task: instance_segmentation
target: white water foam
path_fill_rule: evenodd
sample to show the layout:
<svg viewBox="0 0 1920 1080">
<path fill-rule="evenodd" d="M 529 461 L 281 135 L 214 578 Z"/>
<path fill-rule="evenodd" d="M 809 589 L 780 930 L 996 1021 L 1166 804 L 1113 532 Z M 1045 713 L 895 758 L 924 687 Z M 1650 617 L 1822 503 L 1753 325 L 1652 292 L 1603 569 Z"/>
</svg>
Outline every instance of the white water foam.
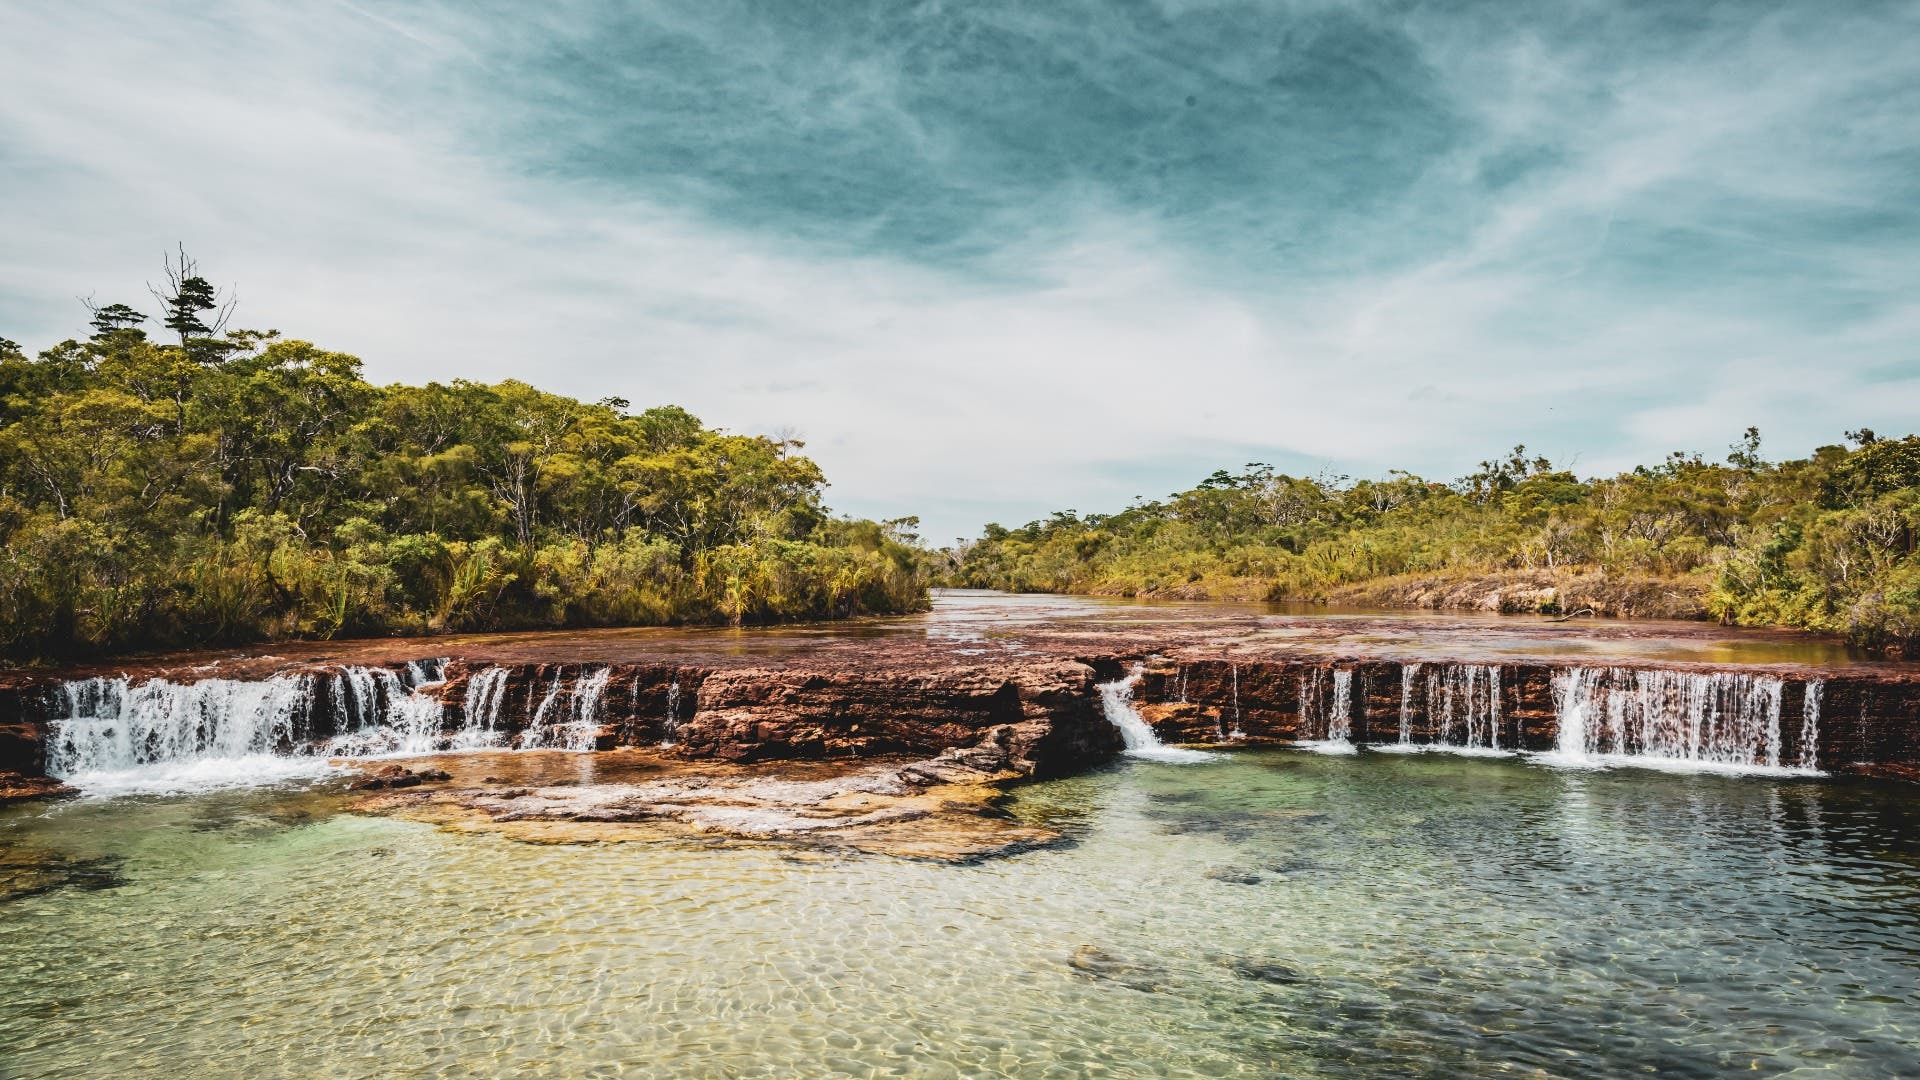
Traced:
<svg viewBox="0 0 1920 1080">
<path fill-rule="evenodd" d="M 500 727 L 501 713 L 510 672 L 508 668 L 495 666 L 469 676 L 463 705 L 464 723 L 452 740 L 452 747 L 458 749 L 490 748 L 504 746 L 507 740 L 506 734 Z"/>
<path fill-rule="evenodd" d="M 1303 731 L 1310 726 L 1320 727 L 1325 733 L 1325 739 L 1297 741 L 1296 746 L 1318 753 L 1332 755 L 1350 755 L 1358 752 L 1351 739 L 1352 685 L 1353 671 L 1349 669 L 1334 669 L 1331 673 L 1331 703 L 1323 706 L 1328 696 L 1328 673 L 1325 669 L 1315 668 L 1302 675 L 1299 692 L 1300 720 Z"/>
<path fill-rule="evenodd" d="M 128 788 L 129 774 L 157 764 L 176 771 L 176 779 L 155 778 L 170 787 L 186 783 L 190 771 L 225 781 L 294 748 L 300 740 L 298 728 L 312 699 L 311 678 L 293 676 L 250 681 L 215 679 L 183 684 L 161 679 L 132 684 L 127 678 L 73 680 L 61 686 L 63 713 L 49 724 L 46 772 L 83 790 L 93 787 Z"/>
<path fill-rule="evenodd" d="M 594 750 L 600 728 L 599 707 L 612 674 L 611 667 L 603 667 L 576 677 L 565 693 L 567 704 L 561 705 L 564 679 L 561 673 L 556 673 L 546 695 L 536 710 L 520 744 L 522 749 L 551 749 L 581 752 Z"/>
<path fill-rule="evenodd" d="M 1133 705 L 1133 692 L 1145 673 L 1143 665 L 1135 664 L 1124 679 L 1098 685 L 1105 717 L 1121 732 L 1128 756 L 1156 761 L 1188 763 L 1215 759 L 1216 755 L 1201 751 L 1165 746 Z"/>
<path fill-rule="evenodd" d="M 442 685 L 446 660 L 409 662 L 402 671 L 350 666 L 330 675 L 281 675 L 256 680 L 210 679 L 184 684 L 161 679 L 94 678 L 63 683 L 49 727 L 47 772 L 90 795 L 181 792 L 322 777 L 340 771 L 328 758 L 371 758 L 440 752 L 463 742 L 444 733 L 444 710 L 434 690 Z M 319 725 L 312 716 L 318 700 L 329 701 L 332 713 Z M 507 673 L 499 668 L 483 677 L 498 688 Z M 326 739 L 314 739 L 313 729 L 331 733 Z M 317 700 L 322 679 L 329 694 Z"/>
<path fill-rule="evenodd" d="M 676 675 L 670 682 L 666 694 L 661 746 L 670 748 L 676 744 L 680 723 L 678 714 L 680 705 L 681 689 Z"/>
<path fill-rule="evenodd" d="M 1500 692 L 1500 669 L 1495 665 L 1447 664 L 1427 675 L 1427 706 L 1430 718 L 1437 716 L 1439 743 L 1467 750 L 1499 750 Z"/>
<path fill-rule="evenodd" d="M 1413 746 L 1412 733 L 1412 697 L 1414 686 L 1422 667 L 1421 663 L 1401 664 L 1401 683 L 1399 721 L 1399 746 L 1408 747 Z"/>
<path fill-rule="evenodd" d="M 1768 775 L 1817 775 L 1817 739 L 1821 693 L 1810 683 L 1802 719 L 1802 760 L 1797 764 L 1782 763 L 1781 725 L 1785 681 L 1774 676 L 1711 672 L 1683 672 L 1615 667 L 1566 669 L 1553 675 L 1559 736 L 1554 752 L 1534 756 L 1547 764 L 1577 768 L 1638 767 L 1668 771 Z"/>
<path fill-rule="evenodd" d="M 82 770 L 61 778 L 88 798 L 109 798 L 133 795 L 167 795 L 305 781 L 316 781 L 347 772 L 343 766 L 319 757 L 253 754 L 229 758 L 201 758 L 121 769 Z"/>
</svg>

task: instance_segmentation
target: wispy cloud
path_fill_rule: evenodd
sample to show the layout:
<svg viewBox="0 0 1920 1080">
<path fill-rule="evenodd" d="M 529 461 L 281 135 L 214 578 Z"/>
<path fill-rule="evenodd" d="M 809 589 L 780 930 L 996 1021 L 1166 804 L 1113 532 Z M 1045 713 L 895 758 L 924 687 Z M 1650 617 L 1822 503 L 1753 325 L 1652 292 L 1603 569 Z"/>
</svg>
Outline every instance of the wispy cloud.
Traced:
<svg viewBox="0 0 1920 1080">
<path fill-rule="evenodd" d="M 1249 459 L 1367 473 L 1396 465 L 1447 475 L 1517 440 L 1598 469 L 1724 443 L 1755 422 L 1779 449 L 1802 450 L 1860 424 L 1897 429 L 1919 408 L 1920 35 L 1911 6 L 1746 5 L 1683 18 L 1670 5 L 1422 8 L 1405 17 L 1366 4 L 870 7 L 799 21 L 782 5 L 569 6 L 542 13 L 344 4 L 305 8 L 12 5 L 0 48 L 0 334 L 44 346 L 82 322 L 76 294 L 131 299 L 176 239 L 241 288 L 243 317 L 361 354 L 377 379 L 522 377 L 578 396 L 678 402 L 736 430 L 799 430 L 835 482 L 835 505 L 866 514 L 924 513 L 936 538 L 1061 507 L 1108 509 Z"/>
</svg>

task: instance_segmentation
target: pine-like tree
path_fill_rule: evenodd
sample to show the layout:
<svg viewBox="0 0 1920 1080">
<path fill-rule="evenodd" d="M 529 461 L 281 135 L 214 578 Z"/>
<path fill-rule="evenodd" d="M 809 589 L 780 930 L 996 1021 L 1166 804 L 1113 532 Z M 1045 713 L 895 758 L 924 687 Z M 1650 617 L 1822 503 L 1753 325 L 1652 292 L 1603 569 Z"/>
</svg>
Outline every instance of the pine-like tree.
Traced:
<svg viewBox="0 0 1920 1080">
<path fill-rule="evenodd" d="M 177 260 L 170 256 L 164 258 L 165 287 L 149 286 L 149 290 L 161 305 L 163 325 L 179 334 L 182 346 L 192 351 L 225 352 L 219 348 L 208 349 L 227 324 L 235 302 L 234 298 L 225 296 L 199 273 L 198 264 L 180 246 Z"/>
</svg>

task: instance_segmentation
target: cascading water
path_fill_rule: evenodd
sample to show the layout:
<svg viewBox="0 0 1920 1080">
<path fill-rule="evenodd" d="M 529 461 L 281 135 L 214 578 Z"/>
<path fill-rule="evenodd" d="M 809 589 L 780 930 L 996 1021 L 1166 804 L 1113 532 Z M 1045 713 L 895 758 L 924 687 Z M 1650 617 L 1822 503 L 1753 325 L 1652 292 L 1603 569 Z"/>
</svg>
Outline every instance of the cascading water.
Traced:
<svg viewBox="0 0 1920 1080">
<path fill-rule="evenodd" d="M 351 667 L 331 675 L 282 675 L 256 680 L 208 679 L 185 684 L 162 679 L 94 678 L 63 683 L 49 727 L 47 772 L 85 790 L 100 792 L 154 792 L 249 783 L 324 773 L 326 758 L 429 752 L 442 748 L 442 709 L 436 696 L 419 691 L 440 684 L 445 660 L 409 663 L 402 673 L 383 668 Z M 315 716 L 322 679 L 327 680 L 329 715 Z"/>
<path fill-rule="evenodd" d="M 1401 685 L 1399 719 L 1399 742 L 1401 746 L 1408 747 L 1412 746 L 1412 723 L 1413 719 L 1412 698 L 1414 687 L 1422 666 L 1420 663 L 1401 664 Z"/>
<path fill-rule="evenodd" d="M 576 689 L 572 721 L 567 736 L 565 749 L 580 751 L 593 751 L 599 732 L 599 718 L 600 704 L 612 675 L 611 667 L 603 667 L 582 679 Z"/>
<path fill-rule="evenodd" d="M 1127 755 L 1161 761 L 1187 762 L 1211 759 L 1214 755 L 1203 752 L 1164 745 L 1133 705 L 1133 692 L 1143 677 L 1145 666 L 1135 663 L 1125 678 L 1098 685 L 1105 717 L 1121 732 Z"/>
<path fill-rule="evenodd" d="M 679 710 L 681 690 L 676 676 L 670 682 L 666 692 L 665 711 L 663 722 L 663 735 L 661 745 L 668 748 L 676 744 L 679 727 Z"/>
<path fill-rule="evenodd" d="M 556 672 L 545 697 L 536 710 L 520 744 L 522 749 L 552 749 L 574 751 L 594 750 L 600 728 L 599 713 L 601 700 L 612 675 L 611 667 L 603 667 L 577 677 L 568 689 L 563 690 L 564 679 L 562 673 Z M 561 703 L 563 697 L 568 699 L 566 705 Z"/>
<path fill-rule="evenodd" d="M 1553 682 L 1559 728 L 1556 749 L 1550 760 L 1573 765 L 1626 764 L 1689 769 L 1781 771 L 1783 680 L 1774 676 L 1617 668 L 1572 668 L 1555 674 Z M 1810 684 L 1802 719 L 1802 760 L 1792 771 L 1815 770 L 1820 693 Z"/>
<path fill-rule="evenodd" d="M 1300 745 L 1320 753 L 1347 754 L 1355 752 L 1351 737 L 1352 690 L 1353 669 L 1329 669 L 1315 667 L 1302 674 L 1299 692 L 1300 727 L 1302 734 L 1315 730 L 1324 731 L 1324 739 L 1301 739 Z"/>
<path fill-rule="evenodd" d="M 1438 744 L 1468 751 L 1499 751 L 1500 695 L 1500 669 L 1495 665 L 1447 664 L 1427 675 L 1429 717 L 1437 713 Z"/>
<path fill-rule="evenodd" d="M 522 746 L 534 745 L 530 740 L 542 738 L 538 733 L 544 730 L 551 722 L 550 718 L 557 705 L 560 695 L 563 678 L 563 674 L 556 670 L 546 691 L 537 706 L 532 704 L 533 685 L 529 685 L 529 723 L 527 732 L 523 737 Z"/>
<path fill-rule="evenodd" d="M 1327 724 L 1327 737 L 1330 742 L 1350 743 L 1352 701 L 1351 692 L 1353 673 L 1352 669 L 1336 669 L 1333 673 L 1334 700 Z"/>
<path fill-rule="evenodd" d="M 135 684 L 124 678 L 95 678 L 64 683 L 60 691 L 65 714 L 50 721 L 46 772 L 82 788 L 117 791 L 159 791 L 198 786 L 215 786 L 259 773 L 284 776 L 313 771 L 313 762 L 296 763 L 279 756 L 297 747 L 313 692 L 311 677 L 290 676 L 250 681 L 211 679 L 181 684 L 158 678 Z"/>
<path fill-rule="evenodd" d="M 1382 750 L 1405 752 L 1434 751 L 1473 755 L 1509 756 L 1512 752 L 1500 746 L 1502 683 L 1499 665 L 1405 663 L 1400 666 L 1399 741 L 1377 747 Z M 1416 731 L 1424 726 L 1425 734 L 1417 741 Z"/>
<path fill-rule="evenodd" d="M 1233 725 L 1227 736 L 1233 739 L 1242 739 L 1246 738 L 1242 720 L 1242 715 L 1238 691 L 1238 681 L 1237 664 L 1230 665 L 1231 675 Z"/>
<path fill-rule="evenodd" d="M 443 734 L 445 710 L 438 696 L 420 691 L 441 685 L 445 661 L 408 662 L 404 676 L 386 668 L 349 668 L 334 676 L 335 700 L 344 706 L 334 725 L 335 735 L 318 749 L 323 755 L 337 757 L 365 757 L 430 753 L 448 746 Z"/>
<path fill-rule="evenodd" d="M 452 747 L 458 749 L 497 747 L 506 744 L 506 735 L 500 724 L 502 708 L 510 675 L 509 668 L 495 666 L 469 676 L 464 703 L 464 725 L 453 737 Z"/>
<path fill-rule="evenodd" d="M 463 726 L 449 732 L 443 696 L 446 660 L 410 662 L 400 669 L 354 666 L 323 674 L 280 675 L 258 680 L 207 679 L 191 683 L 95 678 L 62 683 L 49 725 L 47 773 L 93 793 L 158 792 L 254 783 L 326 773 L 329 759 L 410 755 L 510 745 L 503 715 L 512 669 L 496 666 L 470 674 L 465 690 Z M 601 704 L 613 671 L 603 667 L 569 681 L 556 674 L 521 743 L 526 748 L 593 750 L 599 732 Z M 670 693 L 670 709 L 676 707 L 677 689 Z"/>
<path fill-rule="evenodd" d="M 1824 680 L 1812 680 L 1806 684 L 1804 692 L 1800 741 L 1800 768 L 1818 772 L 1818 748 L 1819 730 L 1824 694 Z"/>
</svg>

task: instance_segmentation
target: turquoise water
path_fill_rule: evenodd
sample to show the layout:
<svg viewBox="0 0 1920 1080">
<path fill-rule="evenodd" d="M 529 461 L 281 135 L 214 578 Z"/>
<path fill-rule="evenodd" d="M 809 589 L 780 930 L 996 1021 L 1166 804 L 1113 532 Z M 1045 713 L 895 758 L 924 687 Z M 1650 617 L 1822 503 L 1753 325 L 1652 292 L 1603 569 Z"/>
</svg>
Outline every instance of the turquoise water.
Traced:
<svg viewBox="0 0 1920 1080">
<path fill-rule="evenodd" d="M 1197 765 L 1128 761 L 1089 775 L 1021 789 L 1010 809 L 1068 832 L 1070 845 L 963 867 L 787 848 L 658 843 L 546 846 L 340 813 L 341 793 L 327 786 L 88 800 L 0 813 L 7 859 L 64 865 L 68 879 L 0 904 L 0 1071 L 13 1076 L 307 1076 L 486 1075 L 912 1076 L 1535 1075 L 1787 1073 L 1878 1077 L 1910 1071 L 1920 1053 L 1920 802 L 1912 789 L 1858 783 L 1562 770 L 1519 761 L 1363 753 L 1347 758 L 1278 751 L 1225 754 Z"/>
</svg>

